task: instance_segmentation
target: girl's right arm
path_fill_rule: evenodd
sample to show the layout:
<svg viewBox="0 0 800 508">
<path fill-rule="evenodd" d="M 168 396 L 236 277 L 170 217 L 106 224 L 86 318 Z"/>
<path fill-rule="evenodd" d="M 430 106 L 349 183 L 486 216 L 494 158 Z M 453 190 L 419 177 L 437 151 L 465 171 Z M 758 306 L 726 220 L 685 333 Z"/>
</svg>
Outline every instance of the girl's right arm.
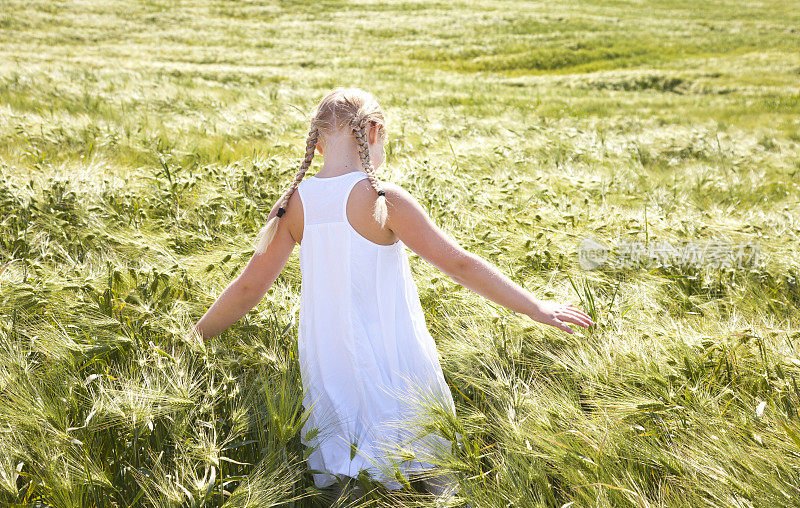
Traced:
<svg viewBox="0 0 800 508">
<path fill-rule="evenodd" d="M 387 182 L 383 184 L 389 213 L 386 226 L 393 231 L 404 244 L 421 257 L 438 268 L 459 284 L 513 311 L 524 314 L 536 321 L 556 327 L 568 333 L 574 333 L 567 323 L 586 327 L 594 325 L 590 317 L 570 304 L 566 305 L 537 299 L 528 291 L 517 284 L 484 259 L 467 251 L 433 223 L 416 199 L 401 187 Z"/>
</svg>

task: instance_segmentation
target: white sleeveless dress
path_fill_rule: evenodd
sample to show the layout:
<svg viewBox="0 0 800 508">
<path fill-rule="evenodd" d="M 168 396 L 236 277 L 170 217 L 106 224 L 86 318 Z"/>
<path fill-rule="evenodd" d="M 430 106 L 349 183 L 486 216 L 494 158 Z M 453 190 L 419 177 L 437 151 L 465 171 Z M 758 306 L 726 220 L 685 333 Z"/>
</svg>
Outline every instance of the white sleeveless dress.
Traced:
<svg viewBox="0 0 800 508">
<path fill-rule="evenodd" d="M 453 398 L 442 372 L 435 343 L 427 329 L 416 286 L 412 278 L 404 244 L 379 245 L 365 238 L 352 227 L 346 217 L 347 199 L 356 182 L 368 176 L 362 171 L 354 171 L 336 177 L 320 178 L 313 176 L 302 181 L 297 187 L 304 212 L 303 237 L 299 251 L 302 282 L 298 335 L 298 349 L 303 387 L 303 406 L 312 413 L 301 431 L 301 443 L 313 448 L 307 460 L 317 487 L 324 487 L 335 483 L 334 474 L 356 477 L 361 469 L 367 469 L 371 478 L 382 483 L 390 490 L 402 487 L 392 472 L 410 473 L 433 466 L 423 460 L 438 449 L 450 450 L 452 443 L 439 434 L 422 432 L 412 421 L 425 415 L 415 412 L 415 404 L 424 400 L 455 413 Z M 415 454 L 413 459 L 395 452 L 401 446 Z"/>
</svg>

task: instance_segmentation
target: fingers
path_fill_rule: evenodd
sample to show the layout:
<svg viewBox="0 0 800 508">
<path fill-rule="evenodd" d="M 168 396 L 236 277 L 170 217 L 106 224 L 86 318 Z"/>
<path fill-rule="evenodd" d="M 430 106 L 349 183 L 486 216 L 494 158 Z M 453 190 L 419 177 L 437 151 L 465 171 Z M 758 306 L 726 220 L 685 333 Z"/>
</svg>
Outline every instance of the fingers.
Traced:
<svg viewBox="0 0 800 508">
<path fill-rule="evenodd" d="M 595 325 L 590 316 L 576 309 L 566 309 L 564 314 L 559 318 L 582 326 L 587 327 Z"/>
<path fill-rule="evenodd" d="M 569 334 L 574 334 L 575 332 L 567 323 L 587 328 L 596 325 L 589 315 L 575 307 L 573 304 L 555 304 L 555 302 L 550 302 L 550 309 L 540 317 L 531 316 L 532 319 L 557 328 Z"/>
<path fill-rule="evenodd" d="M 549 314 L 546 319 L 539 321 L 545 324 L 550 325 L 568 333 L 573 334 L 575 330 L 573 330 L 557 316 L 554 314 Z"/>
<path fill-rule="evenodd" d="M 560 318 L 561 320 L 567 322 L 587 328 L 593 325 L 591 321 L 580 318 L 570 315 L 566 315 Z"/>
<path fill-rule="evenodd" d="M 595 324 L 588 315 L 574 308 L 565 307 L 563 310 L 555 314 L 551 323 L 550 324 L 568 333 L 572 334 L 575 332 L 566 324 L 569 323 L 581 326 L 587 328 Z"/>
<path fill-rule="evenodd" d="M 568 326 L 560 320 L 556 319 L 555 322 L 554 326 L 570 334 L 574 334 L 574 330 L 573 330 Z"/>
<path fill-rule="evenodd" d="M 588 326 L 594 325 L 592 318 L 584 312 L 578 309 L 572 304 L 566 304 L 564 310 L 566 314 L 571 315 L 578 319 L 582 322 L 586 322 Z"/>
<path fill-rule="evenodd" d="M 572 311 L 587 318 L 590 318 L 590 316 L 584 312 L 577 308 L 572 304 L 567 304 L 566 306 L 566 310 Z"/>
</svg>

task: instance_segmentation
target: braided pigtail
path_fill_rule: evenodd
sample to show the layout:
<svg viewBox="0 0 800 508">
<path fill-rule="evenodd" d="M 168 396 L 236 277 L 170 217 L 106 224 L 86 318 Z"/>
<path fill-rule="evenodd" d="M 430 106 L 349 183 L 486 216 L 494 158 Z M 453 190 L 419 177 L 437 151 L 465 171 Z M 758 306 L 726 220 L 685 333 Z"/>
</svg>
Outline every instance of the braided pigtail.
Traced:
<svg viewBox="0 0 800 508">
<path fill-rule="evenodd" d="M 388 210 L 386 202 L 385 193 L 380 182 L 375 175 L 375 171 L 371 161 L 370 157 L 367 133 L 367 127 L 370 122 L 369 118 L 364 115 L 353 127 L 354 136 L 357 142 L 360 157 L 363 168 L 368 177 L 373 189 L 378 193 L 378 198 L 375 203 L 373 216 L 384 228 L 388 215 Z"/>
<path fill-rule="evenodd" d="M 260 230 L 254 244 L 255 253 L 262 254 L 274 237 L 278 226 L 278 221 L 284 213 L 289 200 L 299 184 L 303 179 L 312 162 L 314 156 L 319 134 L 319 129 L 315 126 L 310 130 L 307 138 L 306 151 L 305 157 L 293 181 L 282 197 L 276 216 L 270 219 Z"/>
</svg>

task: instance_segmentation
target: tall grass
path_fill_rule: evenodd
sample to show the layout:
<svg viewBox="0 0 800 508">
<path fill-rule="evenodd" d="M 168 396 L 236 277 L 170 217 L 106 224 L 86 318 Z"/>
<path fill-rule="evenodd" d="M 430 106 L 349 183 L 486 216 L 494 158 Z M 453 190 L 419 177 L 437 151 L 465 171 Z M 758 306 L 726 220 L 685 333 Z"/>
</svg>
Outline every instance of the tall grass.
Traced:
<svg viewBox="0 0 800 508">
<path fill-rule="evenodd" d="M 409 251 L 425 314 L 457 407 L 457 419 L 432 403 L 420 417 L 421 429 L 460 439 L 430 459 L 458 476 L 463 498 L 479 506 L 796 506 L 800 495 L 800 358 L 798 354 L 800 150 L 797 41 L 800 13 L 791 2 L 548 3 L 526 2 L 326 2 L 166 3 L 5 1 L 0 12 L 0 504 L 62 506 L 328 506 L 331 495 L 315 487 L 299 432 L 310 413 L 303 405 L 296 344 L 300 275 L 296 253 L 260 305 L 208 345 L 186 333 L 252 256 L 251 241 L 299 162 L 308 113 L 326 90 L 337 85 L 366 87 L 387 109 L 389 136 L 381 177 L 406 187 L 451 236 L 542 298 L 573 302 L 591 314 L 599 326 L 570 335 L 533 323 L 467 291 Z M 740 268 L 678 262 L 580 268 L 577 250 L 587 236 L 611 246 L 721 242 L 755 244 L 762 262 Z M 368 492 L 358 505 L 431 506 L 417 481 L 391 492 L 362 474 Z"/>
</svg>

